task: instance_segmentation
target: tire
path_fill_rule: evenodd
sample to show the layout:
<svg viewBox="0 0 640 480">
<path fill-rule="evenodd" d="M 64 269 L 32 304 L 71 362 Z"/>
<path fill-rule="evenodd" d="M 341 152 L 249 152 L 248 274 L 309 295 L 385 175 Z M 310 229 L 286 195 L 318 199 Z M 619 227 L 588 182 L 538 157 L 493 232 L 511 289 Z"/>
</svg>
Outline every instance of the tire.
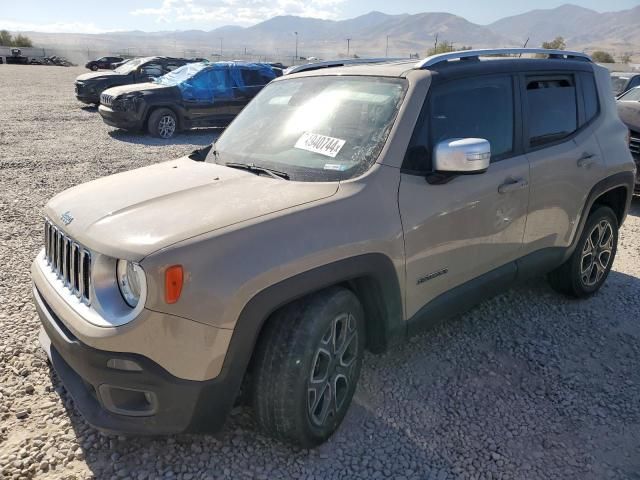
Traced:
<svg viewBox="0 0 640 480">
<path fill-rule="evenodd" d="M 588 297 L 598 291 L 607 279 L 616 255 L 618 239 L 618 223 L 616 215 L 610 207 L 600 206 L 590 214 L 586 222 L 580 238 L 573 253 L 566 262 L 555 270 L 549 273 L 548 278 L 551 285 L 558 292 L 578 298 Z"/>
<path fill-rule="evenodd" d="M 152 136 L 167 139 L 172 137 L 177 130 L 178 124 L 176 114 L 171 110 L 167 108 L 159 108 L 161 109 L 154 110 L 149 117 L 148 122 L 148 131 Z"/>
<path fill-rule="evenodd" d="M 92 65 L 90 69 L 95 72 L 96 71 L 98 70 L 98 66 L 96 65 Z"/>
<path fill-rule="evenodd" d="M 340 287 L 332 287 L 285 306 L 272 316 L 261 334 L 254 357 L 254 376 L 252 392 L 252 403 L 258 425 L 265 434 L 298 447 L 311 448 L 325 442 L 340 425 L 350 405 L 361 369 L 365 340 L 364 316 L 359 300 L 350 290 Z M 335 340 L 341 347 L 334 348 Z M 342 353 L 335 356 L 335 350 Z"/>
</svg>

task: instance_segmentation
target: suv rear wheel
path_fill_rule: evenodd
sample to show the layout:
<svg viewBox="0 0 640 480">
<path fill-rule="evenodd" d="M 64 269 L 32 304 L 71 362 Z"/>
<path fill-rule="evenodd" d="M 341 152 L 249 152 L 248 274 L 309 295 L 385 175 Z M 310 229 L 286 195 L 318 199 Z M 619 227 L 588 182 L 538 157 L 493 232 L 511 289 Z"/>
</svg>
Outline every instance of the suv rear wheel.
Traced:
<svg viewBox="0 0 640 480">
<path fill-rule="evenodd" d="M 365 341 L 363 310 L 357 298 L 350 290 L 340 287 L 333 287 L 290 304 L 274 314 L 261 335 L 254 360 L 253 406 L 258 423 L 264 432 L 286 442 L 305 448 L 313 447 L 325 441 L 339 426 L 347 411 L 352 399 L 360 372 Z"/>
<path fill-rule="evenodd" d="M 558 291 L 578 298 L 588 296 L 596 292 L 602 286 L 609 274 L 617 251 L 618 233 L 618 223 L 616 215 L 609 207 L 601 206 L 596 209 L 588 218 L 575 250 L 571 256 L 565 263 L 549 274 L 549 280 L 552 287 Z"/>
<path fill-rule="evenodd" d="M 174 112 L 167 108 L 161 108 L 152 112 L 148 121 L 148 131 L 153 136 L 167 139 L 173 136 L 177 129 L 177 118 Z"/>
</svg>

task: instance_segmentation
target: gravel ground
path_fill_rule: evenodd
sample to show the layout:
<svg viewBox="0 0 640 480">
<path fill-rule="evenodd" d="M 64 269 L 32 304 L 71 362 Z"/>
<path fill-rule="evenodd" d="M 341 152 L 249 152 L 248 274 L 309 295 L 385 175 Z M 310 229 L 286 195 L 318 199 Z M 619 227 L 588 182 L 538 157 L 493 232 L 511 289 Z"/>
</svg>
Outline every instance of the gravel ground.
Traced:
<svg viewBox="0 0 640 480">
<path fill-rule="evenodd" d="M 116 172 L 174 158 L 212 140 L 215 130 L 194 131 L 167 142 L 119 132 L 105 126 L 94 109 L 84 108 L 73 98 L 73 79 L 83 69 L 1 65 L 0 70 L 0 262 L 3 274 L 0 282 L 0 478 L 148 478 L 277 479 L 390 478 L 399 479 L 640 479 L 640 201 L 636 199 L 621 235 L 619 251 L 611 276 L 601 292 L 585 302 L 572 301 L 554 293 L 543 279 L 534 280 L 486 302 L 469 312 L 383 356 L 366 355 L 361 381 L 353 405 L 341 429 L 328 443 L 313 451 L 290 449 L 257 433 L 249 409 L 236 408 L 221 435 L 132 438 L 101 435 L 74 412 L 72 402 L 36 344 L 38 322 L 30 296 L 29 264 L 41 246 L 41 208 L 53 194 L 79 183 Z"/>
</svg>

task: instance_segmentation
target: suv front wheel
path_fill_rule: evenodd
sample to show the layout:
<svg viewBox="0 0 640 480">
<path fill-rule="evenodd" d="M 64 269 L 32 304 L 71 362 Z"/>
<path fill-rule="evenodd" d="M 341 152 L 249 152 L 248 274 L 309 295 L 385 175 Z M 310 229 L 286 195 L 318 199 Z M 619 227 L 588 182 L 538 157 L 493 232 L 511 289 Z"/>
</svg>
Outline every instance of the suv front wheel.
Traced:
<svg viewBox="0 0 640 480">
<path fill-rule="evenodd" d="M 616 215 L 610 207 L 600 206 L 588 217 L 581 236 L 572 255 L 565 263 L 549 274 L 549 280 L 552 287 L 559 292 L 580 298 L 588 296 L 599 290 L 608 276 L 616 255 L 618 239 L 618 223 Z"/>
<path fill-rule="evenodd" d="M 148 131 L 152 136 L 167 139 L 172 137 L 176 131 L 178 126 L 177 116 L 173 111 L 167 108 L 160 108 L 153 111 L 149 117 L 148 122 Z"/>
<path fill-rule="evenodd" d="M 363 311 L 359 300 L 350 290 L 340 287 L 332 287 L 290 304 L 273 315 L 261 335 L 254 360 L 253 405 L 258 424 L 265 433 L 296 446 L 309 448 L 321 444 L 338 428 L 350 405 L 361 369 L 365 339 Z"/>
</svg>

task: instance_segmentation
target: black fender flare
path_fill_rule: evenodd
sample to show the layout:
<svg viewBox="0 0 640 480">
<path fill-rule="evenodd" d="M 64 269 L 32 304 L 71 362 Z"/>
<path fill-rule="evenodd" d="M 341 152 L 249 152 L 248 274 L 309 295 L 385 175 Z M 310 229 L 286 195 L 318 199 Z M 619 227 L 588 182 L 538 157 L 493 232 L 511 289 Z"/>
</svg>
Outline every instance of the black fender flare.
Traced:
<svg viewBox="0 0 640 480">
<path fill-rule="evenodd" d="M 622 226 L 630 207 L 633 195 L 635 179 L 632 171 L 624 171 L 607 177 L 595 184 L 588 195 L 580 217 L 579 224 L 571 243 L 564 256 L 563 262 L 570 257 L 575 249 L 580 238 L 589 214 L 593 206 L 601 196 L 616 188 L 623 187 L 627 190 L 624 207 L 620 219 L 620 226 Z"/>
</svg>

